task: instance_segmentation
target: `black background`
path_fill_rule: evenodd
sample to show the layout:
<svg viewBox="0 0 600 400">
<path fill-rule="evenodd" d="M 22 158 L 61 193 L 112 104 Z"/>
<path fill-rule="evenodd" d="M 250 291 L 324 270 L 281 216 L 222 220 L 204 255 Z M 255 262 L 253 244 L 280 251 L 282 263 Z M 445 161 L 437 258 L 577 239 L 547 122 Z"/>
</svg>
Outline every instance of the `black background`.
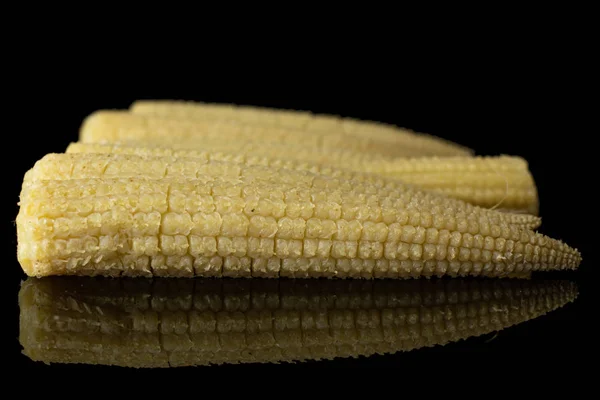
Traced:
<svg viewBox="0 0 600 400">
<path fill-rule="evenodd" d="M 564 54 L 555 52 L 551 44 L 527 45 L 501 53 L 468 52 L 470 59 L 452 51 L 438 53 L 424 62 L 418 57 L 400 58 L 391 51 L 372 57 L 365 67 L 343 50 L 333 63 L 303 51 L 258 67 L 253 58 L 242 52 L 238 58 L 215 67 L 212 57 L 201 56 L 192 63 L 174 59 L 175 69 L 146 68 L 129 64 L 111 53 L 108 46 L 96 49 L 99 58 L 110 58 L 109 65 L 97 67 L 94 57 L 83 57 L 70 63 L 57 63 L 63 54 L 55 53 L 38 68 L 29 57 L 11 83 L 18 86 L 8 117 L 17 123 L 4 131 L 4 176 L 9 178 L 4 193 L 3 243 L 7 256 L 2 285 L 4 311 L 3 332 L 7 334 L 1 354 L 20 371 L 121 375 L 138 377 L 200 373 L 194 369 L 164 372 L 35 364 L 19 353 L 17 291 L 24 276 L 15 258 L 16 244 L 14 220 L 18 211 L 17 201 L 23 175 L 44 153 L 64 151 L 69 142 L 77 140 L 79 126 L 84 117 L 97 109 L 126 108 L 136 99 L 164 98 L 234 103 L 307 110 L 386 122 L 447 138 L 475 149 L 478 154 L 510 154 L 526 157 L 538 185 L 543 223 L 540 232 L 563 240 L 582 251 L 584 260 L 579 271 L 550 275 L 577 281 L 580 291 L 578 300 L 562 309 L 502 332 L 498 338 L 488 342 L 489 337 L 475 338 L 441 347 L 388 356 L 295 365 L 228 366 L 213 368 L 211 372 L 266 373 L 336 367 L 396 367 L 403 376 L 435 374 L 460 375 L 459 368 L 467 368 L 470 374 L 485 372 L 503 379 L 535 375 L 573 377 L 584 368 L 580 361 L 596 350 L 593 331 L 595 285 L 592 279 L 594 239 L 586 230 L 598 221 L 590 197 L 596 181 L 595 159 L 592 138 L 598 129 L 581 123 L 593 111 L 586 98 L 588 81 L 581 79 L 577 62 Z"/>
</svg>

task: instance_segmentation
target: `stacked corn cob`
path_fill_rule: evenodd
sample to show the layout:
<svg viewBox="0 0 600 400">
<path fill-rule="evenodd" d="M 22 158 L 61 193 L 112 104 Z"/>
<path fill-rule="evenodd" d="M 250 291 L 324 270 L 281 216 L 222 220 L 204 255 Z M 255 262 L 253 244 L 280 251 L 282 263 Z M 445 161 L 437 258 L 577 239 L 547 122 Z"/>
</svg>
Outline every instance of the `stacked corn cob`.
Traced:
<svg viewBox="0 0 600 400">
<path fill-rule="evenodd" d="M 576 285 L 565 281 L 468 281 L 458 280 L 389 282 L 224 280 L 159 280 L 110 281 L 88 278 L 38 279 L 30 278 L 23 284 L 19 295 L 21 332 L 20 341 L 27 356 L 34 360 L 49 363 L 80 363 L 114 365 L 130 367 L 160 367 L 236 363 L 286 362 L 364 356 L 404 351 L 448 343 L 497 331 L 537 317 L 573 301 L 577 294 Z"/>
<path fill-rule="evenodd" d="M 537 210 L 537 190 L 524 160 L 514 157 L 472 157 L 466 148 L 431 137 L 379 124 L 292 112 L 171 102 L 137 102 L 130 111 L 103 111 L 92 114 L 82 125 L 79 143 L 71 144 L 65 154 L 49 154 L 26 173 L 21 194 L 21 207 L 17 220 L 19 261 L 27 274 L 37 276 L 54 275 L 292 277 L 326 277 L 399 278 L 428 276 L 505 276 L 554 269 L 577 268 L 581 254 L 561 242 L 534 232 L 541 222 L 535 215 L 506 213 L 490 209 L 498 206 L 534 214 Z"/>
<path fill-rule="evenodd" d="M 207 121 L 168 119 L 115 111 L 100 111 L 88 117 L 81 128 L 80 143 L 72 145 L 69 150 L 75 152 L 113 152 L 143 155 L 162 155 L 204 157 L 210 152 L 217 159 L 236 160 L 305 169 L 315 168 L 328 171 L 347 170 L 396 178 L 423 188 L 447 194 L 483 207 L 499 205 L 507 209 L 536 214 L 538 203 L 536 187 L 525 160 L 518 157 L 469 157 L 469 152 L 464 148 L 405 131 L 396 132 L 397 143 L 381 140 L 376 135 L 357 138 L 341 130 L 335 134 L 318 131 L 293 131 L 286 128 L 258 125 L 243 125 L 231 121 L 211 120 Z M 392 134 L 387 129 L 380 133 Z M 372 128 L 377 132 L 377 125 Z"/>
</svg>

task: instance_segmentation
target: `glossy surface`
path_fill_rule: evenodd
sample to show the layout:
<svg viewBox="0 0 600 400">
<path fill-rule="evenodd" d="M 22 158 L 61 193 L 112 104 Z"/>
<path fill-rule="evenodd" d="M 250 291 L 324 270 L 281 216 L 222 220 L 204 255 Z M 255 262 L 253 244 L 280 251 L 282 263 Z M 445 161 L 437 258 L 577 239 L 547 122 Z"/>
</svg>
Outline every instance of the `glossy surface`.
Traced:
<svg viewBox="0 0 600 400">
<path fill-rule="evenodd" d="M 29 358 L 47 363 L 79 363 L 144 368 L 250 363 L 300 362 L 310 360 L 329 360 L 390 354 L 446 344 L 499 331 L 534 319 L 574 301 L 578 293 L 576 285 L 570 281 L 492 280 L 381 281 L 273 280 L 110 279 L 77 277 L 30 278 L 22 285 L 19 296 L 20 314 L 20 342 Z"/>
</svg>

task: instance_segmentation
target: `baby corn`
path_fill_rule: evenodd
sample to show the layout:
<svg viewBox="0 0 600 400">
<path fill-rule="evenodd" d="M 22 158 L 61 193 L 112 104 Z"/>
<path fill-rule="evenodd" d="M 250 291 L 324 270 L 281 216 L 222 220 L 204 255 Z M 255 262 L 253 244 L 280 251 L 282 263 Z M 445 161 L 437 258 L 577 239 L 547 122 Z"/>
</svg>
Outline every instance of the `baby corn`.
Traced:
<svg viewBox="0 0 600 400">
<path fill-rule="evenodd" d="M 440 155 L 440 153 L 425 147 L 417 140 L 406 140 L 401 143 L 390 143 L 365 136 L 355 136 L 343 133 L 333 133 L 325 135 L 315 132 L 300 131 L 259 125 L 251 125 L 219 120 L 182 120 L 132 114 L 121 111 L 97 111 L 88 117 L 82 125 L 79 139 L 83 142 L 121 141 L 134 140 L 160 144 L 177 143 L 191 143 L 202 144 L 205 140 L 222 142 L 227 141 L 257 141 L 266 143 L 285 144 L 306 148 L 325 150 L 342 150 L 354 152 L 365 152 L 387 156 L 417 156 Z"/>
<path fill-rule="evenodd" d="M 579 252 L 558 241 L 509 222 L 514 216 L 477 208 L 462 202 L 415 189 L 396 182 L 362 181 L 266 166 L 248 166 L 230 163 L 200 162 L 196 159 L 102 154 L 63 154 L 44 157 L 26 176 L 21 195 L 21 207 L 17 220 L 19 262 L 28 275 L 81 275 L 283 277 L 379 277 L 402 278 L 426 276 L 500 276 L 533 271 L 577 268 L 581 259 Z"/>
<path fill-rule="evenodd" d="M 33 360 L 48 363 L 77 363 L 111 365 L 127 367 L 173 367 L 218 364 L 291 362 L 392 353 L 445 344 L 494 332 L 535 318 L 573 301 L 578 294 L 575 284 L 565 281 L 480 281 L 470 280 L 412 281 L 365 281 L 245 280 L 116 280 L 85 278 L 40 279 L 30 278 L 22 285 L 19 295 L 20 317 L 20 340 L 24 354 Z"/>
<path fill-rule="evenodd" d="M 370 160 L 358 159 L 353 162 L 351 157 L 334 161 L 326 160 L 295 161 L 294 156 L 284 157 L 268 151 L 258 153 L 254 147 L 248 151 L 238 150 L 212 151 L 203 146 L 196 150 L 188 148 L 146 146 L 142 143 L 137 145 L 133 143 L 120 144 L 116 143 L 73 143 L 67 148 L 67 153 L 106 153 L 159 156 L 192 157 L 208 160 L 235 162 L 253 165 L 284 166 L 289 169 L 308 170 L 314 172 L 336 176 L 349 171 L 355 171 L 354 178 L 358 179 L 366 173 L 379 175 L 416 185 L 424 189 L 443 193 L 479 206 L 488 208 L 500 205 L 504 208 L 528 213 L 534 215 L 538 210 L 538 201 L 536 185 L 528 169 L 527 162 L 519 157 L 435 157 L 411 159 Z M 293 153 L 293 148 L 288 149 Z"/>
<path fill-rule="evenodd" d="M 31 181 L 97 178 L 127 178 L 131 177 L 164 178 L 175 178 L 179 177 L 196 178 L 207 173 L 215 175 L 220 174 L 224 177 L 237 178 L 242 168 L 255 179 L 262 174 L 278 175 L 277 171 L 282 170 L 293 179 L 294 175 L 298 180 L 298 185 L 306 184 L 308 179 L 317 175 L 322 175 L 336 184 L 348 187 L 352 185 L 353 192 L 371 195 L 375 187 L 378 195 L 409 203 L 419 201 L 419 206 L 427 210 L 442 204 L 446 206 L 452 205 L 456 211 L 463 211 L 469 214 L 485 214 L 493 224 L 500 221 L 533 229 L 538 227 L 541 220 L 537 217 L 530 215 L 508 214 L 498 213 L 476 207 L 464 202 L 427 192 L 423 192 L 412 186 L 404 184 L 394 179 L 389 179 L 370 174 L 365 174 L 342 170 L 333 170 L 325 166 L 305 165 L 289 162 L 252 157 L 235 159 L 232 163 L 230 155 L 207 153 L 196 153 L 194 158 L 158 156 L 112 155 L 112 153 L 70 153 L 68 154 L 48 154 L 35 164 L 33 169 L 27 172 L 24 179 L 25 188 Z M 274 178 L 277 179 L 285 178 L 285 174 Z"/>
<path fill-rule="evenodd" d="M 455 156 L 472 154 L 471 150 L 452 142 L 429 135 L 416 133 L 409 130 L 378 122 L 364 121 L 330 115 L 317 115 L 307 112 L 271 109 L 255 107 L 185 102 L 179 101 L 136 101 L 130 108 L 131 112 L 138 115 L 160 116 L 172 118 L 187 119 L 193 119 L 202 121 L 221 120 L 231 121 L 258 126 L 275 127 L 300 130 L 305 133 L 317 133 L 321 135 L 331 135 L 341 133 L 354 137 L 374 139 L 381 143 L 401 147 L 411 147 L 425 155 Z"/>
</svg>

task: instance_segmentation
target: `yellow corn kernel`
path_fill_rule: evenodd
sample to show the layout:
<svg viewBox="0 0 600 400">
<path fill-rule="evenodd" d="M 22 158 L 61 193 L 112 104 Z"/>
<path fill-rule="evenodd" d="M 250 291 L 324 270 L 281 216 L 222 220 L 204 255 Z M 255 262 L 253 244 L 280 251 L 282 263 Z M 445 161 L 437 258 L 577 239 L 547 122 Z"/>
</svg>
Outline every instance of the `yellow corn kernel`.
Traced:
<svg viewBox="0 0 600 400">
<path fill-rule="evenodd" d="M 302 171 L 214 163 L 196 164 L 190 159 L 103 154 L 64 154 L 47 156 L 30 171 L 22 189 L 20 213 L 17 217 L 18 257 L 25 273 L 36 276 L 57 275 L 205 276 L 379 277 L 460 276 L 504 276 L 519 272 L 577 268 L 581 260 L 579 252 L 560 242 L 508 222 L 509 215 L 476 208 L 459 201 L 402 186 L 382 187 L 366 182 L 348 181 Z M 256 259 L 275 259 L 267 268 Z M 169 171 L 181 171 L 182 162 L 188 172 L 171 175 Z M 545 252 L 554 252 L 546 259 L 540 257 Z"/>
<path fill-rule="evenodd" d="M 135 101 L 130 108 L 131 112 L 138 115 L 155 116 L 206 121 L 215 120 L 234 121 L 239 123 L 301 130 L 305 133 L 317 133 L 321 135 L 332 135 L 340 133 L 353 137 L 374 139 L 382 143 L 397 147 L 410 147 L 426 155 L 471 155 L 472 151 L 462 146 L 434 136 L 416 133 L 412 131 L 383 123 L 346 118 L 342 118 L 332 115 L 317 115 L 307 112 L 221 104 L 213 104 L 176 101 Z"/>
<path fill-rule="evenodd" d="M 318 360 L 399 352 L 448 343 L 493 332 L 530 320 L 574 301 L 577 295 L 576 284 L 565 281 L 530 281 L 514 280 L 492 281 L 444 280 L 436 281 L 311 281 L 154 279 L 118 280 L 91 278 L 29 278 L 22 285 L 19 294 L 20 318 L 20 340 L 24 354 L 33 360 L 48 363 L 76 363 L 114 365 L 129 367 L 169 367 L 249 362 L 262 363 Z"/>
</svg>

